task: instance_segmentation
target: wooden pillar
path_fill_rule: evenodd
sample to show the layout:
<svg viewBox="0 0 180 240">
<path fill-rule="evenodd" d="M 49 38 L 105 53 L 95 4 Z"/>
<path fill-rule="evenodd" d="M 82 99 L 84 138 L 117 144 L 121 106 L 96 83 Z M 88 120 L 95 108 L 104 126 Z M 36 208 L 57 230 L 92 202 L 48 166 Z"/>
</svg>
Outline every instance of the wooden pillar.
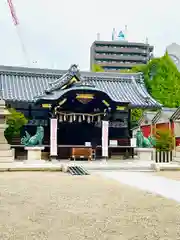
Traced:
<svg viewBox="0 0 180 240">
<path fill-rule="evenodd" d="M 168 126 L 169 130 L 172 130 L 171 123 L 170 119 L 168 122 Z"/>
<path fill-rule="evenodd" d="M 157 129 L 156 128 L 156 122 L 154 125 L 154 133 L 156 134 Z"/>
<path fill-rule="evenodd" d="M 151 121 L 150 130 L 150 136 L 153 136 L 154 135 L 153 130 L 153 125 Z"/>
<path fill-rule="evenodd" d="M 175 124 L 173 120 L 171 118 L 170 122 L 171 126 L 171 131 L 174 137 L 174 147 L 176 150 L 176 141 L 175 128 Z M 172 127 L 172 125 L 173 125 L 173 126 Z"/>
</svg>

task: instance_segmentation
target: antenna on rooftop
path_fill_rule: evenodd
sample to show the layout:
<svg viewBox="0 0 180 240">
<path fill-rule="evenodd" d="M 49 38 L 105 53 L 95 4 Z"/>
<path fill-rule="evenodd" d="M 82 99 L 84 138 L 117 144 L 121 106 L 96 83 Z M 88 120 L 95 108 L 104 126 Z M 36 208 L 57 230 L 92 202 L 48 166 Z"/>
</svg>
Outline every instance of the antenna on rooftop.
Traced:
<svg viewBox="0 0 180 240">
<path fill-rule="evenodd" d="M 128 28 L 126 24 L 125 26 L 124 34 L 125 36 L 125 40 L 127 40 L 127 36 Z"/>
<path fill-rule="evenodd" d="M 146 49 L 147 53 L 147 61 L 149 61 L 151 57 L 150 58 L 150 54 L 149 41 L 147 36 L 146 39 L 145 43 L 147 46 L 147 51 Z"/>
<path fill-rule="evenodd" d="M 55 61 L 52 65 L 52 69 L 57 69 L 57 68 Z"/>
<path fill-rule="evenodd" d="M 117 35 L 116 30 L 117 29 L 113 28 L 112 35 L 112 41 L 117 40 Z"/>
<path fill-rule="evenodd" d="M 100 33 L 97 33 L 97 41 L 100 41 Z"/>
</svg>

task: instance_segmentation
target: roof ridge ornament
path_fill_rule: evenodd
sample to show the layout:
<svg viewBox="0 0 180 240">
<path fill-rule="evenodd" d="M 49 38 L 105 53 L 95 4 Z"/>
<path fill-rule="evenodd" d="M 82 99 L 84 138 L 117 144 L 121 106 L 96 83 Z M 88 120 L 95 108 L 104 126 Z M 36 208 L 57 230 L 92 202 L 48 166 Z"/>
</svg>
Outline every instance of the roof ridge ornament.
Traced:
<svg viewBox="0 0 180 240">
<path fill-rule="evenodd" d="M 74 64 L 72 64 L 68 70 L 69 73 L 74 76 L 75 74 L 79 73 L 79 70 L 78 65 Z"/>
<path fill-rule="evenodd" d="M 73 77 L 75 76 L 80 78 L 80 72 L 78 66 L 79 65 L 74 64 L 72 65 L 71 65 L 67 72 L 64 74 L 58 79 L 54 82 L 51 83 L 49 88 L 45 90 L 45 93 L 49 94 L 50 93 L 55 90 L 57 90 L 63 86 L 65 84 Z"/>
</svg>

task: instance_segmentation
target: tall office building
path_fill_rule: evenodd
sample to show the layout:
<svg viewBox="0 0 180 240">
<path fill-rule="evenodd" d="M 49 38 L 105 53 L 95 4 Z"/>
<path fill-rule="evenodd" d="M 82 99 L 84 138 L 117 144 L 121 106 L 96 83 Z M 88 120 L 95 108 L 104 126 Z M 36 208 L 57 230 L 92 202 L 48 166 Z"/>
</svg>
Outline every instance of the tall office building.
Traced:
<svg viewBox="0 0 180 240">
<path fill-rule="evenodd" d="M 147 43 L 144 43 L 128 42 L 125 35 L 121 30 L 117 36 L 115 29 L 113 29 L 112 37 L 112 41 L 102 41 L 100 40 L 94 41 L 91 47 L 90 52 L 90 66 L 91 72 L 93 69 L 93 65 L 98 65 L 102 67 L 105 71 L 119 71 L 123 69 L 130 69 L 133 67 L 137 65 L 146 64 L 153 56 L 153 49 L 155 48 Z"/>
</svg>

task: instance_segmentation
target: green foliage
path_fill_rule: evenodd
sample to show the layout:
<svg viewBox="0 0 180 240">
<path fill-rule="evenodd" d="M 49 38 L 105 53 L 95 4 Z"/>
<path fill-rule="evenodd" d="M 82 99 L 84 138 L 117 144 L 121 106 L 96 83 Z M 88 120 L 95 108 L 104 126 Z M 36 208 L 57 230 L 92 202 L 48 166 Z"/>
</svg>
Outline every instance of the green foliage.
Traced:
<svg viewBox="0 0 180 240">
<path fill-rule="evenodd" d="M 120 73 L 130 73 L 135 72 L 131 69 L 122 69 L 121 68 Z"/>
<path fill-rule="evenodd" d="M 172 108 L 180 106 L 180 73 L 177 68 L 176 66 L 168 55 L 167 52 L 163 57 L 159 58 L 155 58 L 150 61 L 147 65 L 143 65 L 137 66 L 131 69 L 131 72 L 142 72 L 144 75 L 145 83 L 148 91 L 151 96 L 162 104 L 163 104 L 163 106 Z"/>
<path fill-rule="evenodd" d="M 145 67 L 147 66 L 145 65 L 138 65 L 136 66 L 131 69 L 124 69 L 120 70 L 120 73 L 130 73 L 143 72 Z"/>
<path fill-rule="evenodd" d="M 145 75 L 144 76 L 145 83 L 147 90 L 152 97 L 159 102 L 165 107 L 173 108 L 178 107 L 180 106 L 180 73 L 175 65 L 169 56 L 167 52 L 163 57 L 159 58 L 155 58 L 149 61 L 146 65 L 142 65 L 136 66 L 129 70 L 122 70 L 119 72 L 124 73 L 130 73 L 141 72 Z M 132 121 L 133 121 L 137 122 L 141 116 L 142 112 L 143 111 L 139 109 L 135 109 L 133 110 L 132 111 Z M 96 66 L 95 66 L 95 71 L 103 71 L 97 69 L 102 67 Z"/>
<path fill-rule="evenodd" d="M 174 137 L 171 131 L 171 130 L 164 128 L 165 129 L 160 129 L 156 131 L 155 135 L 156 143 L 156 149 L 159 151 L 168 151 L 173 150 L 174 146 Z"/>
<path fill-rule="evenodd" d="M 6 120 L 8 125 L 9 125 L 7 129 L 5 131 L 5 136 L 9 143 L 10 141 L 11 143 L 12 138 L 16 136 L 19 136 L 20 134 L 20 132 L 22 128 L 26 123 L 27 125 L 28 120 L 25 118 L 24 114 L 21 113 L 16 111 L 16 110 L 11 108 L 10 110 L 9 108 L 10 115 L 8 115 Z"/>
<path fill-rule="evenodd" d="M 104 72 L 104 69 L 100 66 L 96 64 L 94 64 L 92 70 L 94 72 Z"/>
<path fill-rule="evenodd" d="M 132 121 L 136 121 L 135 122 L 139 121 L 140 117 L 141 118 L 143 111 L 142 109 L 132 109 L 131 113 L 131 117 Z"/>
</svg>

